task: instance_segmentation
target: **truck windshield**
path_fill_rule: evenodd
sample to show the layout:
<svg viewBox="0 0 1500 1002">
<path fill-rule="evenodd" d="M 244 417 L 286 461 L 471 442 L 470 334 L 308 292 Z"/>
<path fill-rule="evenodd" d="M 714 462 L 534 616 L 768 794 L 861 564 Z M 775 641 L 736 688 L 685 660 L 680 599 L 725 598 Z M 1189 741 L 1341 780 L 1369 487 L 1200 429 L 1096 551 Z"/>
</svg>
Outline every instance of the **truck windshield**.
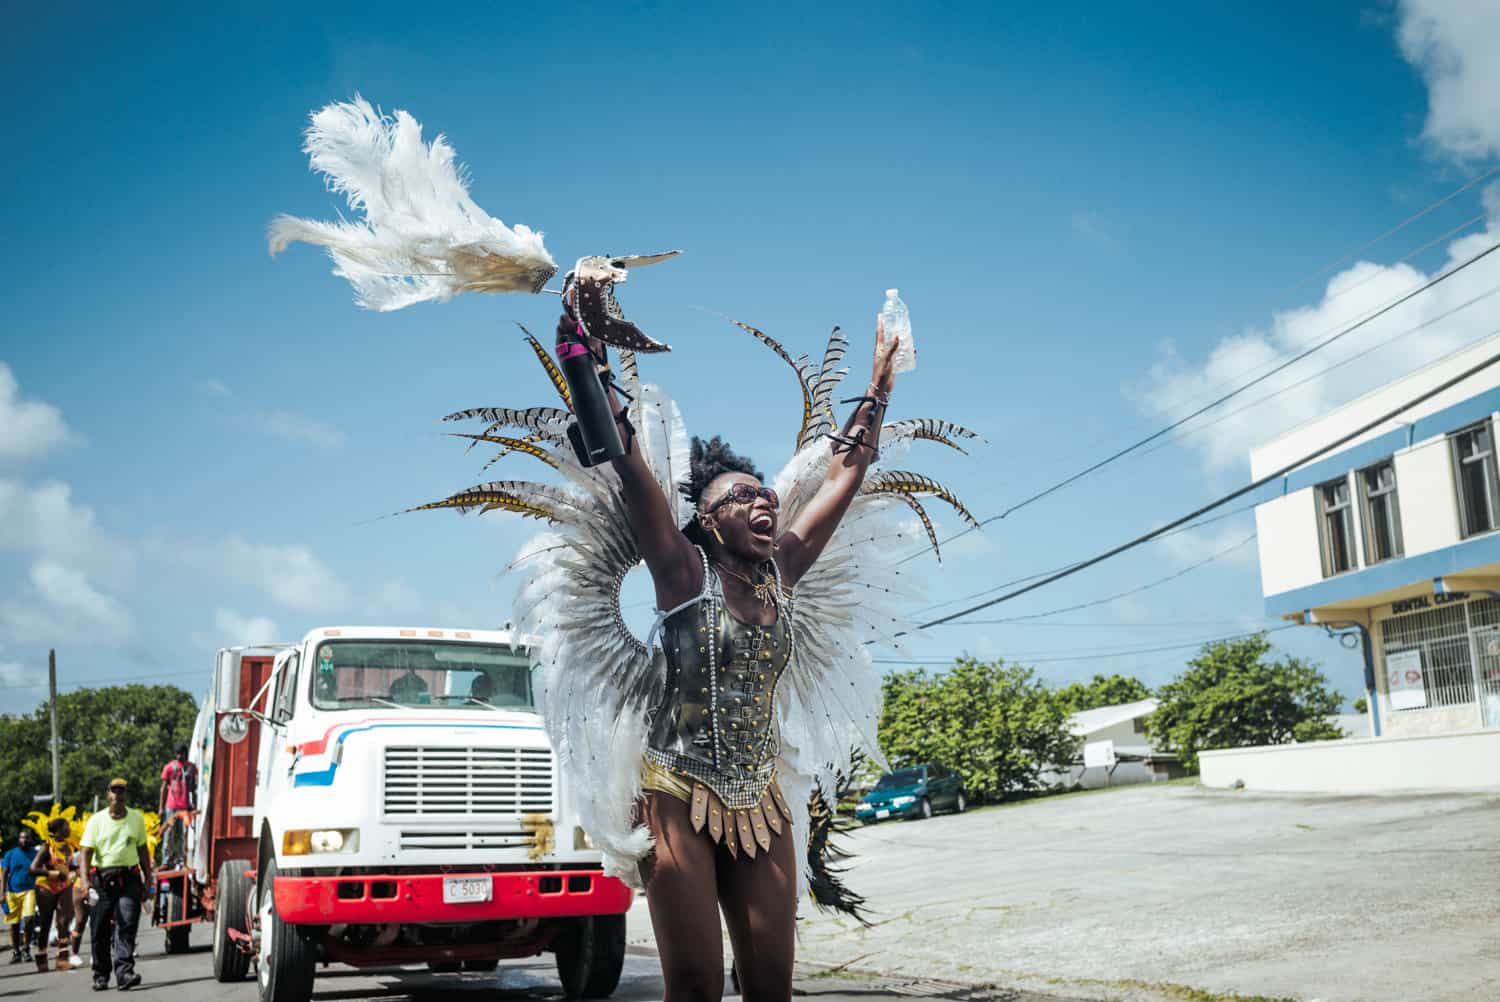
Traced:
<svg viewBox="0 0 1500 1002">
<path fill-rule="evenodd" d="M 524 651 L 475 643 L 411 640 L 328 640 L 317 644 L 311 680 L 311 701 L 319 709 L 375 708 L 401 706 L 472 708 L 482 704 L 498 708 L 530 709 L 534 707 L 529 661 Z"/>
</svg>

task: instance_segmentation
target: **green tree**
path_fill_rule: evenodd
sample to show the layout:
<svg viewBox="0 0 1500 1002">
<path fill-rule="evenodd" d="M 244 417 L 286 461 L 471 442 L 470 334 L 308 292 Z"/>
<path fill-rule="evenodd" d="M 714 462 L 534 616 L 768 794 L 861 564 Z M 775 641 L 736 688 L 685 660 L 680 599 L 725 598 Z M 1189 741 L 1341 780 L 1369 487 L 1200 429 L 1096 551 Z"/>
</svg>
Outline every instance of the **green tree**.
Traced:
<svg viewBox="0 0 1500 1002">
<path fill-rule="evenodd" d="M 1326 719 L 1338 713 L 1343 701 L 1315 666 L 1293 656 L 1269 661 L 1270 642 L 1262 635 L 1205 645 L 1184 673 L 1158 690 L 1160 704 L 1148 722 L 1148 731 L 1162 750 L 1175 752 L 1189 769 L 1197 770 L 1199 751 L 1236 747 L 1336 739 L 1344 735 Z"/>
<path fill-rule="evenodd" d="M 1128 676 L 1095 674 L 1090 682 L 1075 682 L 1056 690 L 1057 697 L 1074 713 L 1086 710 L 1129 703 L 1149 698 L 1152 694 L 1150 688 L 1137 678 Z"/>
<path fill-rule="evenodd" d="M 1353 703 L 1353 713 L 1362 714 L 1368 713 L 1368 702 L 1366 697 L 1362 696 L 1355 699 Z"/>
<path fill-rule="evenodd" d="M 78 689 L 58 696 L 62 803 L 90 807 L 96 793 L 102 802 L 108 780 L 119 775 L 128 779 L 131 805 L 155 811 L 161 769 L 177 745 L 190 741 L 197 710 L 193 696 L 178 687 L 134 684 L 107 688 Z M 47 809 L 31 798 L 51 790 L 50 725 L 46 703 L 28 715 L 0 717 L 0 829 L 11 835 L 20 819 L 33 808 Z"/>
<path fill-rule="evenodd" d="M 929 675 L 925 669 L 893 673 L 884 679 L 884 700 L 878 734 L 882 749 L 894 768 L 935 761 L 959 773 L 972 800 L 999 800 L 1040 789 L 1040 772 L 1050 764 L 1070 762 L 1077 753 L 1078 741 L 1065 728 L 1069 712 L 1050 689 L 1037 680 L 1032 669 L 964 658 L 942 674 Z"/>
</svg>

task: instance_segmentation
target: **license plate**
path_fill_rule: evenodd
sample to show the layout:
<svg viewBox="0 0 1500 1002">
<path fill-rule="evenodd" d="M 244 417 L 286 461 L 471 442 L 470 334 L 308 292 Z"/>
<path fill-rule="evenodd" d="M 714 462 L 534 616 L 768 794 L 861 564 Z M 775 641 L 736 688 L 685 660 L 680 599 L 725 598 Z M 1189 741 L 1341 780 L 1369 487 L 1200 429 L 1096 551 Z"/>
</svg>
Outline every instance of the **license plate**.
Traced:
<svg viewBox="0 0 1500 1002">
<path fill-rule="evenodd" d="M 876 819 L 887 819 L 890 815 L 890 810 L 876 810 Z"/>
<path fill-rule="evenodd" d="M 443 899 L 445 904 L 454 904 L 480 902 L 489 902 L 492 898 L 492 880 L 486 876 L 478 878 L 445 878 L 443 888 Z"/>
</svg>

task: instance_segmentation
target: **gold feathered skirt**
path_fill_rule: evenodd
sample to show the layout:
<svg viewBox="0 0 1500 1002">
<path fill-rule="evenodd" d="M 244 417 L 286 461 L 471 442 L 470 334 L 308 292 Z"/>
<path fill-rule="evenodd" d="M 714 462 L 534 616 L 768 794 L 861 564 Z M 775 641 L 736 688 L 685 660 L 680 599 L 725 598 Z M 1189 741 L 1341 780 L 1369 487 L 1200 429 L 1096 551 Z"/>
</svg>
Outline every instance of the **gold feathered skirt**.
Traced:
<svg viewBox="0 0 1500 1002">
<path fill-rule="evenodd" d="M 771 835 L 780 836 L 792 820 L 791 812 L 776 780 L 772 779 L 760 801 L 750 808 L 730 810 L 710 787 L 701 781 L 680 775 L 646 758 L 642 765 L 642 789 L 670 795 L 689 805 L 691 825 L 696 832 L 706 832 L 714 842 L 724 845 L 736 859 L 742 849 L 748 858 L 755 858 L 758 852 L 770 852 Z"/>
</svg>

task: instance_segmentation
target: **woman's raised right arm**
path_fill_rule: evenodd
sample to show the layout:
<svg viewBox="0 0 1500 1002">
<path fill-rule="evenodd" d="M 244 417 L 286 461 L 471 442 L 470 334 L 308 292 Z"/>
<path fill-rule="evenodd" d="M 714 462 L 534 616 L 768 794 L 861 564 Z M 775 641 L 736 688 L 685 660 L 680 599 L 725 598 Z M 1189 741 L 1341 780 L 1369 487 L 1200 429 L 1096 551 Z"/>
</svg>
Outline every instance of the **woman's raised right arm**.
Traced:
<svg viewBox="0 0 1500 1002">
<path fill-rule="evenodd" d="M 677 526 L 673 508 L 653 477 L 631 432 L 625 424 L 617 419 L 621 440 L 628 447 L 625 455 L 610 461 L 620 479 L 626 514 L 655 587 L 657 604 L 660 609 L 670 609 L 696 596 L 702 588 L 702 566 L 695 549 Z M 606 378 L 606 392 L 612 414 L 623 415 L 622 404 Z M 559 332 L 565 335 L 574 330 L 575 323 L 565 312 L 558 321 Z M 590 345 L 599 355 L 608 350 L 596 341 Z"/>
</svg>

